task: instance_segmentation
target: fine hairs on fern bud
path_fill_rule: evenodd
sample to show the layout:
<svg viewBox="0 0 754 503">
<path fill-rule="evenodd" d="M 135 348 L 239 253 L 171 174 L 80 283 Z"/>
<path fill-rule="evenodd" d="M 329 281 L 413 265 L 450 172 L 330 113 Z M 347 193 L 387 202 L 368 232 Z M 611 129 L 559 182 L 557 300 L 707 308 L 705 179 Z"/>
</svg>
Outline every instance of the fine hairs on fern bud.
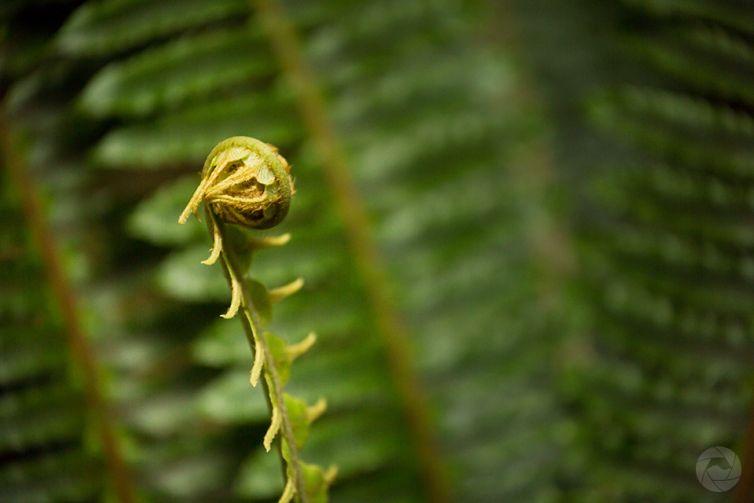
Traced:
<svg viewBox="0 0 754 503">
<path fill-rule="evenodd" d="M 185 223 L 191 213 L 196 213 L 202 201 L 208 203 L 213 213 L 225 223 L 236 224 L 255 229 L 268 229 L 280 223 L 287 214 L 294 188 L 288 163 L 277 151 L 275 147 L 250 137 L 237 136 L 225 139 L 216 145 L 209 154 L 204 164 L 201 181 L 188 204 L 179 218 L 179 223 Z"/>
</svg>

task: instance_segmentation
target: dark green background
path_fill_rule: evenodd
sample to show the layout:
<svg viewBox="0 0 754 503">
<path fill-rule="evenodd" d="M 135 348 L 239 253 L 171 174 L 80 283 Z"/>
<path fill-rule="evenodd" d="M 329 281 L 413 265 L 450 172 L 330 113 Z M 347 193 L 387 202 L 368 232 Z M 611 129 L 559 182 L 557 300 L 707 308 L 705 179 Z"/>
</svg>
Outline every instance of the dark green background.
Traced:
<svg viewBox="0 0 754 503">
<path fill-rule="evenodd" d="M 403 341 L 419 379 L 454 502 L 668 502 L 731 501 L 734 493 L 710 494 L 696 481 L 696 457 L 709 446 L 728 446 L 744 458 L 744 481 L 752 479 L 745 439 L 750 431 L 754 339 L 754 4 L 737 0 L 510 1 L 416 0 L 282 0 L 283 13 L 295 29 L 304 63 L 314 71 L 308 84 L 320 90 L 358 198 L 366 208 L 379 261 L 371 264 L 388 279 L 387 300 L 407 328 Z M 316 330 L 319 344 L 294 365 L 291 389 L 310 401 L 325 395 L 329 411 L 314 425 L 304 455 L 309 460 L 341 468 L 330 498 L 335 502 L 427 501 L 421 458 L 370 295 L 374 279 L 360 273 L 352 230 L 334 196 L 318 134 L 301 117 L 301 101 L 254 8 L 242 0 L 5 1 L 0 6 L 3 163 L 14 162 L 29 175 L 57 245 L 56 253 L 75 292 L 81 327 L 91 345 L 133 491 L 144 501 L 275 501 L 282 485 L 277 459 L 260 448 L 269 417 L 261 391 L 247 385 L 251 357 L 239 324 L 218 319 L 229 298 L 220 270 L 199 265 L 210 245 L 201 223 L 178 226 L 175 220 L 194 189 L 204 157 L 219 139 L 244 134 L 275 144 L 292 165 L 298 192 L 282 231 L 293 233 L 291 245 L 255 256 L 252 272 L 270 287 L 304 276 L 305 290 L 276 307 L 273 327 L 290 342 Z M 0 501 L 114 501 L 79 360 L 74 357 L 18 185 L 3 169 L 0 219 Z"/>
</svg>

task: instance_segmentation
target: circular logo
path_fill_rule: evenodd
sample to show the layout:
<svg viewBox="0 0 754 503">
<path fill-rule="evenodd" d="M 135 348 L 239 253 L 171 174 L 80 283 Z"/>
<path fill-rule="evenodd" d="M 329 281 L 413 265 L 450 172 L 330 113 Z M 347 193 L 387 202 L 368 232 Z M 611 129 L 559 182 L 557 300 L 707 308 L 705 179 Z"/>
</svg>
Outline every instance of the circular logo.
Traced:
<svg viewBox="0 0 754 503">
<path fill-rule="evenodd" d="M 737 455 L 731 450 L 725 447 L 717 446 L 704 450 L 697 459 L 696 468 L 697 478 L 702 486 L 709 491 L 719 493 L 728 491 L 736 486 L 741 476 L 741 464 Z"/>
</svg>

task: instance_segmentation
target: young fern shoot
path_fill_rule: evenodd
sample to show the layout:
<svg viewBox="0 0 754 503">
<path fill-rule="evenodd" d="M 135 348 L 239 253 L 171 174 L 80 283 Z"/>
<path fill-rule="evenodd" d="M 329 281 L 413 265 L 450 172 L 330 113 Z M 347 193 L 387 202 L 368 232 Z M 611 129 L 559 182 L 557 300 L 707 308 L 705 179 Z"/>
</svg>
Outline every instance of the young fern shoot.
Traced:
<svg viewBox="0 0 754 503">
<path fill-rule="evenodd" d="M 252 138 L 237 136 L 222 141 L 212 149 L 204 164 L 201 181 L 179 219 L 182 224 L 204 204 L 208 228 L 213 240 L 212 251 L 203 264 L 210 265 L 220 261 L 231 291 L 230 305 L 223 318 L 239 317 L 252 349 L 253 359 L 250 374 L 250 384 L 255 387 L 261 378 L 271 413 L 271 422 L 262 442 L 268 452 L 275 438 L 280 435 L 280 452 L 284 465 L 286 481 L 279 503 L 287 503 L 294 500 L 304 503 L 327 502 L 327 489 L 336 476 L 336 467 L 324 469 L 319 466 L 305 463 L 301 458 L 300 451 L 308 435 L 309 425 L 326 410 L 326 402 L 322 399 L 310 406 L 284 391 L 292 362 L 316 343 L 316 337 L 312 332 L 298 344 L 288 344 L 265 329 L 271 314 L 271 305 L 293 294 L 304 285 L 301 277 L 287 285 L 270 290 L 247 275 L 253 252 L 264 248 L 282 246 L 291 238 L 288 234 L 277 237 L 249 237 L 239 227 L 254 229 L 268 229 L 280 223 L 287 214 L 294 188 L 289 165 L 273 146 Z"/>
</svg>

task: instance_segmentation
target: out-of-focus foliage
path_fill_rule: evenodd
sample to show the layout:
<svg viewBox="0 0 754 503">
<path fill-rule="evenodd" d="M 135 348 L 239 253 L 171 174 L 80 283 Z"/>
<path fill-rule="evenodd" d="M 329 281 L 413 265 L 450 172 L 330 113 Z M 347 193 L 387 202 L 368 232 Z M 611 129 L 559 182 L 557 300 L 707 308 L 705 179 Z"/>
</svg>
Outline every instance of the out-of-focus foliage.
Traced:
<svg viewBox="0 0 754 503">
<path fill-rule="evenodd" d="M 571 388 L 584 427 L 581 442 L 591 450 L 585 495 L 594 501 L 719 501 L 719 494 L 701 492 L 693 473 L 698 454 L 712 445 L 739 447 L 751 415 L 753 357 L 751 281 L 754 263 L 752 233 L 754 108 L 751 94 L 753 62 L 754 7 L 734 2 L 660 2 L 626 1 L 617 18 L 626 25 L 616 46 L 630 72 L 591 100 L 590 113 L 612 151 L 599 156 L 597 174 L 593 179 L 597 217 L 589 218 L 581 258 L 587 292 L 585 299 L 594 315 L 592 326 L 595 354 Z"/>
<path fill-rule="evenodd" d="M 0 306 L 0 416 L 0 501 L 77 501 L 94 500 L 101 494 L 103 481 L 96 454 L 87 448 L 86 407 L 79 380 L 72 366 L 66 334 L 45 279 L 44 266 L 31 237 L 30 224 L 24 215 L 16 186 L 11 183 L 4 167 L 0 175 L 0 266 L 1 293 L 3 301 Z"/>
<path fill-rule="evenodd" d="M 388 303 L 405 323 L 412 368 L 420 377 L 454 501 L 635 501 L 697 501 L 709 496 L 693 478 L 698 453 L 713 445 L 740 446 L 751 401 L 752 347 L 748 283 L 751 275 L 751 96 L 752 9 L 739 2 L 630 1 L 608 6 L 600 2 L 403 0 L 283 0 L 282 6 L 324 97 L 326 116 L 346 154 L 354 192 L 367 209 L 380 261 L 374 264 L 391 282 Z M 337 204 L 318 136 L 301 117 L 301 97 L 271 45 L 269 33 L 250 4 L 242 0 L 9 2 L 3 9 L 2 79 L 9 125 L 27 139 L 18 152 L 52 200 L 48 212 L 78 288 L 85 324 L 107 377 L 107 389 L 120 426 L 120 439 L 139 496 L 152 501 L 244 501 L 276 498 L 282 488 L 279 462 L 260 448 L 269 415 L 263 394 L 248 385 L 249 350 L 238 325 L 217 318 L 229 300 L 221 271 L 198 266 L 210 246 L 200 223 L 174 223 L 196 184 L 202 161 L 213 144 L 230 135 L 249 135 L 277 145 L 292 165 L 298 192 L 283 228 L 294 236 L 289 246 L 255 256 L 255 271 L 270 286 L 306 277 L 305 290 L 276 308 L 272 330 L 297 341 L 313 328 L 320 335 L 317 347 L 299 361 L 290 388 L 309 402 L 327 396 L 328 411 L 311 430 L 304 457 L 340 467 L 332 501 L 426 501 L 425 466 L 394 362 L 374 301 L 373 277 L 363 275 L 361 241 L 349 226 L 349 215 Z M 3 457 L 3 466 L 20 477 L 36 477 L 20 458 Z M 70 487 L 102 487 L 93 473 Z M 20 380 L 17 358 L 1 374 Z M 14 408 L 8 421 L 32 425 Z M 1 289 L 17 287 L 14 275 L 2 281 Z M 577 229 L 578 245 L 571 250 L 570 229 Z M 66 355 L 61 337 L 55 355 Z"/>
</svg>

